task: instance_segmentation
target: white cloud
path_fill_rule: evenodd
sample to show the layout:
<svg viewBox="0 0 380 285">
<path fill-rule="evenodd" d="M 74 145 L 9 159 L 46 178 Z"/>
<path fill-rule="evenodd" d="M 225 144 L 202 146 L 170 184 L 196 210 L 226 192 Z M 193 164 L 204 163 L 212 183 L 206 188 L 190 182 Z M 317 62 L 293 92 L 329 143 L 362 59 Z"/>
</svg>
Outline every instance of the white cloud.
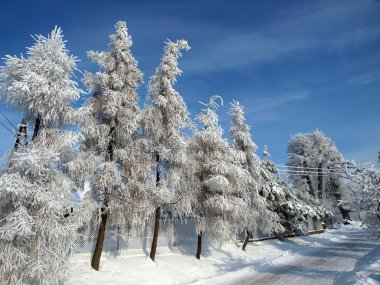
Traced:
<svg viewBox="0 0 380 285">
<path fill-rule="evenodd" d="M 273 96 L 262 98 L 258 98 L 255 104 L 255 100 L 250 104 L 254 105 L 252 106 L 252 110 L 255 112 L 264 111 L 262 110 L 272 109 L 276 107 L 284 105 L 294 101 L 302 100 L 308 97 L 309 97 L 310 93 L 307 91 L 299 91 L 297 92 L 285 93 L 284 95 L 278 96 Z"/>
</svg>

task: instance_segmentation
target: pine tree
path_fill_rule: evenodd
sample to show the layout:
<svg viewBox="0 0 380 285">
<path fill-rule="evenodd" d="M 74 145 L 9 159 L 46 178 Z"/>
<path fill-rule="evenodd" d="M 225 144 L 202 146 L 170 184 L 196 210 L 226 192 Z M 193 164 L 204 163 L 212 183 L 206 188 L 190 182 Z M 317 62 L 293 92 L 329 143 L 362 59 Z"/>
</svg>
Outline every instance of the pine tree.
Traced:
<svg viewBox="0 0 380 285">
<path fill-rule="evenodd" d="M 71 79 L 76 68 L 76 60 L 74 56 L 69 56 L 60 28 L 55 28 L 47 38 L 41 35 L 35 36 L 36 43 L 27 50 L 28 58 L 6 56 L 4 65 L 0 71 L 2 99 L 24 114 L 25 118 L 19 128 L 26 128 L 28 123 L 34 124 L 34 131 L 31 144 L 26 138 L 23 146 L 20 141 L 16 142 L 14 150 L 7 158 L 9 167 L 0 174 L 0 198 L 2 205 L 0 220 L 0 279 L 0 284 L 58 284 L 67 279 L 69 271 L 68 259 L 73 249 L 80 214 L 64 217 L 71 205 L 71 192 L 75 187 L 67 176 L 64 166 L 74 154 L 74 146 L 79 138 L 76 134 L 57 128 L 64 123 L 71 123 L 75 115 L 75 111 L 70 105 L 80 94 L 76 82 Z"/>
<path fill-rule="evenodd" d="M 151 79 L 148 86 L 148 98 L 152 104 L 146 108 L 144 122 L 144 136 L 152 142 L 151 152 L 155 162 L 155 186 L 152 192 L 152 196 L 155 207 L 155 223 L 152 244 L 150 253 L 150 257 L 154 262 L 156 252 L 160 219 L 163 212 L 174 216 L 191 215 L 191 195 L 185 194 L 190 190 L 188 181 L 190 172 L 188 170 L 190 166 L 186 155 L 187 139 L 181 130 L 192 126 L 186 104 L 181 96 L 173 87 L 181 71 L 178 67 L 178 59 L 181 55 L 181 50 L 188 50 L 191 48 L 185 40 L 179 40 L 176 42 L 167 41 L 163 56 L 160 64 L 157 68 L 155 74 Z"/>
<path fill-rule="evenodd" d="M 261 163 L 261 175 L 266 183 L 262 183 L 260 194 L 266 198 L 269 210 L 275 212 L 278 216 L 281 227 L 277 227 L 273 234 L 281 238 L 291 235 L 308 235 L 307 220 L 308 217 L 314 218 L 321 221 L 331 215 L 331 213 L 319 204 L 315 198 L 301 195 L 302 191 L 291 187 L 278 175 L 278 171 L 272 161 L 268 160 Z"/>
<path fill-rule="evenodd" d="M 243 106 L 234 101 L 231 105 L 230 111 L 231 121 L 230 136 L 231 134 L 232 146 L 241 158 L 244 169 L 248 171 L 251 177 L 249 185 L 249 203 L 246 209 L 245 219 L 246 223 L 244 226 L 246 230 L 246 237 L 242 249 L 245 250 L 250 236 L 252 236 L 252 232 L 258 229 L 265 233 L 270 234 L 281 231 L 282 229 L 277 214 L 269 210 L 265 198 L 259 195 L 259 191 L 263 183 L 265 183 L 260 175 L 261 161 L 255 153 L 257 148 L 256 144 L 253 142 L 250 133 L 250 127 L 245 122 Z"/>
<path fill-rule="evenodd" d="M 110 36 L 109 52 L 98 52 L 90 51 L 88 55 L 92 61 L 98 64 L 103 69 L 95 74 L 86 72 L 84 78 L 84 82 L 93 96 L 88 99 L 81 111 L 80 130 L 84 138 L 81 147 L 81 151 L 77 159 L 68 165 L 70 172 L 76 176 L 77 183 L 82 183 L 87 179 L 90 184 L 90 192 L 86 198 L 91 212 L 95 212 L 98 216 L 99 226 L 97 240 L 91 264 L 94 269 L 98 270 L 107 228 L 114 227 L 118 229 L 118 234 L 125 237 L 138 227 L 142 228 L 149 216 L 148 206 L 149 200 L 146 192 L 149 185 L 150 171 L 149 157 L 144 156 L 145 152 L 146 141 L 140 138 L 139 130 L 141 117 L 141 112 L 138 106 L 138 96 L 135 89 L 143 82 L 141 71 L 137 67 L 137 62 L 131 53 L 132 40 L 127 31 L 126 23 L 121 21 L 116 24 L 116 33 Z"/>
<path fill-rule="evenodd" d="M 190 146 L 193 162 L 196 167 L 195 175 L 198 181 L 195 185 L 198 192 L 196 204 L 194 205 L 197 221 L 196 228 L 198 239 L 198 244 L 196 257 L 200 260 L 203 234 L 206 230 L 210 238 L 213 243 L 220 245 L 235 239 L 237 234 L 241 228 L 241 220 L 245 218 L 245 210 L 248 205 L 247 195 L 250 178 L 248 171 L 243 169 L 237 153 L 229 147 L 228 142 L 222 138 L 222 129 L 218 124 L 218 117 L 215 110 L 219 105 L 215 102 L 220 96 L 213 96 L 205 109 L 197 116 L 197 120 L 202 124 L 202 129 L 192 137 Z"/>
<path fill-rule="evenodd" d="M 28 122 L 34 122 L 34 131 L 33 138 L 36 138 L 42 125 L 46 127 L 53 127 L 58 126 L 63 123 L 72 123 L 75 115 L 75 110 L 70 106 L 71 102 L 78 99 L 80 92 L 75 81 L 71 79 L 73 73 L 76 69 L 76 64 L 77 60 L 75 56 L 69 56 L 63 38 L 61 29 L 56 27 L 47 38 L 41 35 L 36 35 L 34 38 L 36 42 L 32 47 L 29 47 L 27 52 L 28 58 L 12 56 L 7 55 L 5 58 L 5 65 L 0 69 L 1 88 L 6 91 L 1 94 L 3 100 L 11 105 L 18 111 L 24 114 Z"/>
</svg>

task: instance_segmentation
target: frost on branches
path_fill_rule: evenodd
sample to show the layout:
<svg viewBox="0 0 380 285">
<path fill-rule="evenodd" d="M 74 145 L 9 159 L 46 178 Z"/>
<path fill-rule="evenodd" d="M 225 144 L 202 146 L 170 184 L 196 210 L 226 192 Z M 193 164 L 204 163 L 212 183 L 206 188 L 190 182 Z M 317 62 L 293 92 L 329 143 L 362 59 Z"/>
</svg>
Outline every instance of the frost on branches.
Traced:
<svg viewBox="0 0 380 285">
<path fill-rule="evenodd" d="M 301 235 L 308 235 L 307 222 L 307 218 L 310 217 L 314 219 L 322 221 L 332 214 L 323 207 L 312 197 L 305 197 L 296 189 L 292 189 L 283 179 L 278 176 L 278 173 L 274 163 L 268 160 L 261 163 L 261 175 L 265 182 L 261 185 L 260 194 L 267 199 L 268 207 L 272 212 L 276 212 L 283 229 L 277 228 L 277 232 L 274 233 L 280 237 L 296 234 Z"/>
<path fill-rule="evenodd" d="M 243 106 L 234 101 L 231 105 L 230 114 L 232 121 L 230 131 L 232 145 L 236 153 L 239 158 L 244 169 L 247 170 L 251 177 L 249 181 L 248 196 L 248 205 L 245 209 L 244 219 L 247 235 L 242 249 L 245 250 L 249 237 L 258 230 L 262 231 L 263 233 L 270 234 L 277 233 L 283 231 L 278 215 L 269 209 L 265 198 L 259 195 L 259 191 L 263 183 L 265 183 L 260 174 L 261 163 L 259 157 L 255 154 L 257 147 L 256 145 L 252 140 L 250 132 L 250 128 L 245 122 Z"/>
<path fill-rule="evenodd" d="M 115 27 L 117 33 L 110 36 L 109 52 L 98 52 L 90 51 L 88 54 L 91 60 L 98 64 L 103 70 L 94 74 L 85 72 L 84 82 L 89 90 L 93 95 L 81 109 L 80 131 L 84 137 L 79 156 L 67 166 L 76 179 L 77 183 L 83 183 L 87 179 L 90 184 L 90 191 L 86 197 L 89 212 L 98 215 L 96 220 L 100 222 L 98 236 L 94 254 L 92 260 L 92 267 L 98 271 L 107 223 L 109 228 L 117 229 L 117 234 L 126 237 L 143 228 L 146 220 L 149 216 L 150 202 L 147 195 L 147 191 L 150 187 L 150 158 L 145 149 L 148 145 L 147 140 L 142 139 L 138 131 L 140 125 L 141 115 L 138 105 L 138 97 L 135 89 L 143 82 L 141 71 L 137 67 L 137 62 L 131 53 L 132 39 L 128 34 L 125 22 L 118 22 Z"/>
<path fill-rule="evenodd" d="M 75 57 L 69 56 L 59 28 L 55 28 L 49 37 L 37 36 L 35 45 L 28 49 L 28 58 L 6 57 L 5 64 L 0 71 L 2 99 L 24 114 L 28 119 L 33 121 L 35 127 L 32 142 L 28 144 L 28 138 L 26 137 L 24 146 L 18 146 L 7 158 L 8 167 L 0 173 L 0 200 L 3 206 L 0 212 L 0 243 L 2 250 L 0 254 L 0 284 L 57 284 L 68 278 L 69 266 L 68 259 L 77 235 L 77 223 L 80 219 L 69 214 L 71 206 L 71 191 L 75 189 L 62 166 L 74 156 L 74 146 L 79 138 L 77 134 L 52 128 L 71 121 L 74 113 L 69 104 L 80 96 L 75 82 L 70 79 L 75 69 Z M 27 136 L 27 127 L 25 123 L 24 129 Z"/>
<path fill-rule="evenodd" d="M 155 225 L 152 245 L 150 254 L 150 258 L 154 261 L 157 243 L 159 224 L 161 213 L 165 213 L 171 216 L 178 217 L 189 216 L 192 211 L 190 202 L 192 197 L 189 193 L 192 191 L 190 182 L 191 176 L 190 166 L 186 152 L 187 146 L 187 139 L 181 130 L 192 126 L 186 104 L 182 96 L 175 90 L 173 86 L 181 72 L 178 66 L 178 59 L 181 55 L 182 50 L 188 50 L 191 48 L 185 40 L 179 40 L 175 42 L 168 41 L 164 49 L 164 53 L 160 64 L 157 68 L 155 74 L 151 79 L 148 86 L 148 98 L 152 104 L 146 108 L 143 127 L 144 131 L 144 135 L 151 143 L 151 153 L 154 158 L 155 164 L 155 171 L 156 184 L 152 191 L 152 197 L 155 209 Z"/>
<path fill-rule="evenodd" d="M 290 178 L 295 187 L 304 190 L 305 196 L 312 196 L 319 200 L 320 204 L 332 211 L 339 208 L 344 218 L 350 219 L 348 209 L 345 208 L 342 202 L 348 198 L 349 194 L 339 178 L 339 170 L 337 166 L 341 165 L 343 161 L 342 155 L 341 155 L 332 141 L 321 132 L 317 130 L 311 133 L 299 134 L 292 137 L 288 145 L 288 160 L 287 164 L 291 173 Z"/>
<path fill-rule="evenodd" d="M 222 138 L 222 129 L 218 123 L 218 117 L 215 110 L 218 106 L 216 100 L 221 98 L 218 96 L 213 96 L 210 101 L 197 117 L 197 119 L 202 125 L 202 130 L 196 133 L 191 139 L 190 146 L 197 182 L 195 186 L 197 190 L 197 200 L 195 206 L 195 214 L 197 219 L 198 249 L 196 257 L 199 259 L 201 254 L 201 244 L 203 232 L 206 232 L 213 243 L 220 245 L 236 238 L 236 234 L 240 231 L 242 222 L 246 217 L 246 208 L 248 204 L 248 199 L 247 195 L 249 186 L 249 182 L 251 178 L 248 171 L 243 168 L 237 154 L 233 149 L 229 147 L 228 142 Z"/>
<path fill-rule="evenodd" d="M 76 57 L 68 54 L 63 37 L 61 29 L 56 27 L 47 38 L 39 34 L 33 38 L 37 41 L 32 47 L 28 48 L 27 54 L 27 58 L 6 55 L 5 60 L 5 66 L 1 67 L 0 72 L 0 88 L 6 91 L 0 93 L 4 101 L 11 104 L 15 109 L 23 113 L 29 121 L 33 123 L 40 117 L 40 124 L 47 126 L 56 126 L 62 123 L 71 123 L 74 115 L 74 110 L 70 107 L 70 103 L 79 98 L 80 91 L 75 81 L 71 79 L 76 68 Z"/>
<path fill-rule="evenodd" d="M 39 284 L 56 284 L 68 278 L 69 266 L 68 257 L 72 252 L 77 236 L 77 216 L 67 215 L 71 206 L 71 192 L 73 188 L 72 181 L 56 166 L 61 164 L 61 160 L 65 153 L 72 151 L 72 147 L 77 139 L 77 135 L 67 132 L 63 133 L 56 131 L 45 130 L 40 133 L 38 141 L 31 146 L 10 154 L 9 161 L 10 167 L 0 175 L 0 199 L 5 207 L 1 208 L 0 229 L 0 280 L 0 284 L 29 284 L 35 282 Z"/>
<path fill-rule="evenodd" d="M 380 170 L 370 163 L 366 163 L 358 166 L 355 162 L 350 163 L 354 171 L 345 171 L 345 178 L 352 182 L 350 185 L 353 193 L 352 199 L 349 203 L 355 208 L 365 212 L 365 217 L 363 222 L 366 226 L 371 237 L 376 239 L 380 239 Z"/>
</svg>

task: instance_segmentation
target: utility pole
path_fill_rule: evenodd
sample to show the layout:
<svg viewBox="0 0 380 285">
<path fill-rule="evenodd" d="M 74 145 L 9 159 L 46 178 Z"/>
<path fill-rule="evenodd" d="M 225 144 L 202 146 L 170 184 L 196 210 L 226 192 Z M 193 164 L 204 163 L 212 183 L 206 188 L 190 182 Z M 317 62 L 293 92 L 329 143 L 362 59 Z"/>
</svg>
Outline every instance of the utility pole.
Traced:
<svg viewBox="0 0 380 285">
<path fill-rule="evenodd" d="M 267 150 L 267 145 L 264 145 L 263 156 L 263 160 L 266 161 L 267 161 L 268 157 L 270 157 L 270 154 Z"/>
</svg>

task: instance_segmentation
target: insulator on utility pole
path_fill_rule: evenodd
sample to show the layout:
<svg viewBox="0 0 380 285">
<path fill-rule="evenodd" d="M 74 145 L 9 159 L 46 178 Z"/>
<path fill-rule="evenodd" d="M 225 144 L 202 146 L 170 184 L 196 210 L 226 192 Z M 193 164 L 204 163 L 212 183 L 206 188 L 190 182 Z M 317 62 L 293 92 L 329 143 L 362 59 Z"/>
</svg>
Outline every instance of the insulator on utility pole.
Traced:
<svg viewBox="0 0 380 285">
<path fill-rule="evenodd" d="M 270 158 L 270 154 L 267 150 L 267 145 L 264 145 L 263 156 L 263 160 L 266 161 L 269 156 Z"/>
</svg>

